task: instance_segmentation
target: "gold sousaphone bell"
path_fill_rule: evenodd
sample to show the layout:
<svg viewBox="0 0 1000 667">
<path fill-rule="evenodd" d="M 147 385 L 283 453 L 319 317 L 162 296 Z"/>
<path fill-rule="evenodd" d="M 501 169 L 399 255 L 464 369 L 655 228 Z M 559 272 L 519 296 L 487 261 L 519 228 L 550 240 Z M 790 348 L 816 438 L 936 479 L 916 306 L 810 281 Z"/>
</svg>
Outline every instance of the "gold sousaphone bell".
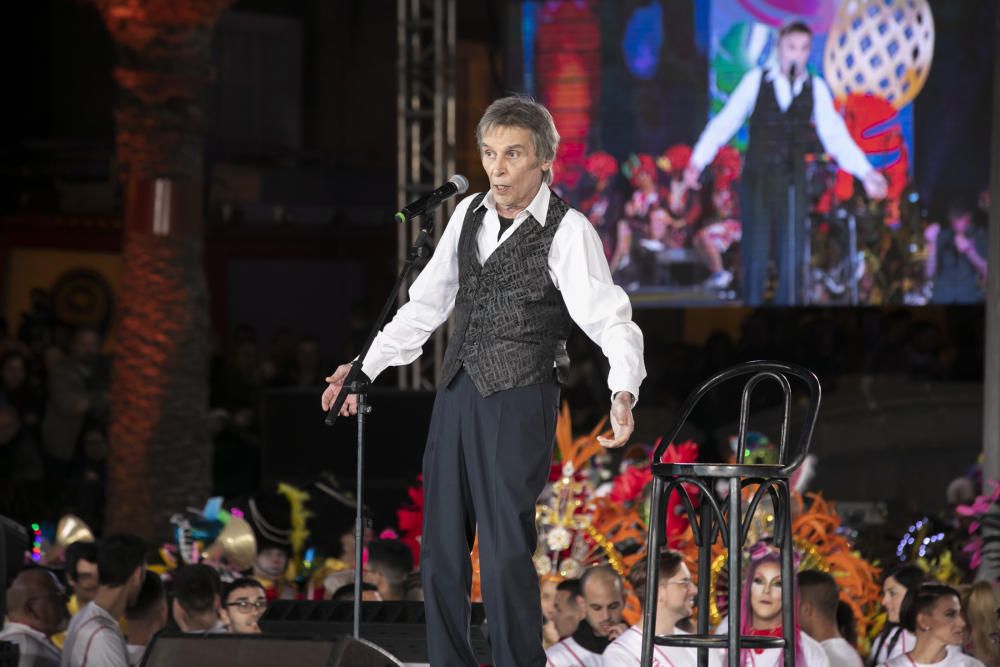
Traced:
<svg viewBox="0 0 1000 667">
<path fill-rule="evenodd" d="M 240 570 L 246 570 L 251 568 L 255 561 L 257 550 L 256 540 L 252 529 L 248 522 L 242 518 L 235 516 L 231 516 L 223 529 L 219 534 L 209 551 L 214 552 L 220 551 L 228 562 Z"/>
<path fill-rule="evenodd" d="M 93 533 L 87 524 L 80 518 L 72 514 L 67 514 L 60 519 L 57 525 L 53 546 L 56 549 L 63 550 L 70 545 L 76 542 L 91 542 L 95 540 Z"/>
</svg>

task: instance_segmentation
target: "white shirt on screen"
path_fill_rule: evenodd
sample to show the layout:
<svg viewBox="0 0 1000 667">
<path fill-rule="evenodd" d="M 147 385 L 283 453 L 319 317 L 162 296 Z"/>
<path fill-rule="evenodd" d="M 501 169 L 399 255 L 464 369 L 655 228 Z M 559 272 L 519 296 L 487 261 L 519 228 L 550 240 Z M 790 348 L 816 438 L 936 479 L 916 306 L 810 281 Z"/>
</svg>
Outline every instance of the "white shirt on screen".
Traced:
<svg viewBox="0 0 1000 667">
<path fill-rule="evenodd" d="M 794 85 L 775 68 L 764 69 L 754 68 L 744 75 L 722 110 L 710 120 L 695 146 L 690 161 L 700 170 L 711 163 L 719 149 L 730 140 L 754 111 L 761 86 L 774 84 L 775 97 L 782 111 L 787 110 L 794 98 L 801 92 L 807 77 L 805 73 L 796 78 Z M 813 116 L 817 134 L 826 152 L 832 156 L 841 168 L 861 179 L 872 167 L 864 153 L 854 141 L 843 120 L 834 107 L 832 95 L 827 85 L 820 77 L 812 76 Z"/>
</svg>

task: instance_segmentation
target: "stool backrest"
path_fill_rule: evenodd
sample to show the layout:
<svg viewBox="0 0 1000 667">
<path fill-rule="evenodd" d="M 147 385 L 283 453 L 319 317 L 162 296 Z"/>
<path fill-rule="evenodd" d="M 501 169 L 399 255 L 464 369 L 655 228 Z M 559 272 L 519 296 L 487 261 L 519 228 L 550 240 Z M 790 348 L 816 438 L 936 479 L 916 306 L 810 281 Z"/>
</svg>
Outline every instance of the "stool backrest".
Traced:
<svg viewBox="0 0 1000 667">
<path fill-rule="evenodd" d="M 778 464 L 781 474 L 790 474 L 801 464 L 807 454 L 817 417 L 821 399 L 821 388 L 817 377 L 810 371 L 798 365 L 777 361 L 751 361 L 723 370 L 704 382 L 690 394 L 681 407 L 675 424 L 668 437 L 663 439 L 654 451 L 653 462 L 659 462 L 670 443 L 674 442 L 695 407 L 709 393 L 721 385 L 736 378 L 751 376 L 746 382 L 742 391 L 738 429 L 737 452 L 737 465 L 744 465 L 751 396 L 754 389 L 764 381 L 771 380 L 780 386 L 783 396 L 783 415 L 780 432 Z M 788 443 L 792 410 L 792 386 L 789 378 L 800 380 L 807 388 L 807 403 L 805 416 L 795 449 L 789 450 Z"/>
</svg>

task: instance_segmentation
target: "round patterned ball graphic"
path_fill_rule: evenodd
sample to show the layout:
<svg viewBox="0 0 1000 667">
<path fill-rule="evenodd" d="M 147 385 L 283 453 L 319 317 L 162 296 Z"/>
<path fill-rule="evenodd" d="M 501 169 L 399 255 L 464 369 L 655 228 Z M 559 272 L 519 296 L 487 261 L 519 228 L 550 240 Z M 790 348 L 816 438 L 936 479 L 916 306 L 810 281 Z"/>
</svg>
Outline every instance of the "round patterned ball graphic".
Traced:
<svg viewBox="0 0 1000 667">
<path fill-rule="evenodd" d="M 824 75 L 834 95 L 839 98 L 858 93 L 875 95 L 886 100 L 898 109 L 913 101 L 925 83 L 932 63 L 935 35 L 933 17 L 927 0 L 846 0 L 842 4 L 827 36 L 823 60 Z"/>
</svg>

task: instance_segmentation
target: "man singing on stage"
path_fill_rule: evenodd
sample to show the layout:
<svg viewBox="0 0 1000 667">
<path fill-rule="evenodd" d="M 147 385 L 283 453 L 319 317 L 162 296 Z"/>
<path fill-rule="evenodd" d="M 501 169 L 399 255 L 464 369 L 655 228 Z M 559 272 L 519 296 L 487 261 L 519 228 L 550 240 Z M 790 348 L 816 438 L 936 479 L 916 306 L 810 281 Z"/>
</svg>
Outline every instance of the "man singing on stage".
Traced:
<svg viewBox="0 0 1000 667">
<path fill-rule="evenodd" d="M 763 303 L 769 260 L 773 257 L 777 265 L 778 279 L 773 301 L 780 305 L 791 305 L 797 302 L 796 278 L 801 270 L 798 254 L 801 247 L 801 224 L 807 212 L 804 155 L 814 151 L 817 135 L 823 149 L 835 159 L 841 168 L 859 178 L 869 196 L 883 199 L 887 189 L 886 180 L 868 161 L 864 153 L 853 141 L 842 119 L 835 110 L 830 91 L 821 78 L 809 75 L 806 67 L 812 44 L 812 32 L 804 22 L 793 22 L 781 29 L 777 46 L 777 64 L 767 69 L 754 68 L 745 75 L 720 113 L 709 122 L 696 145 L 684 176 L 688 186 L 697 189 L 702 171 L 749 117 L 749 142 L 742 179 L 741 206 L 742 227 L 741 260 L 743 271 L 742 293 L 745 304 L 755 306 Z M 794 185 L 794 216 L 788 216 L 789 185 Z"/>
<path fill-rule="evenodd" d="M 361 370 L 371 379 L 388 366 L 410 363 L 420 355 L 423 342 L 454 312 L 454 329 L 447 347 L 423 462 L 425 513 L 421 560 L 430 663 L 435 667 L 476 666 L 469 640 L 471 569 L 470 552 L 478 530 L 482 588 L 494 661 L 500 667 L 540 667 L 545 664 L 538 579 L 532 560 L 536 545 L 535 503 L 547 480 L 553 447 L 560 388 L 568 369 L 566 342 L 574 321 L 602 350 L 610 362 L 611 418 L 613 437 L 600 439 L 605 447 L 624 446 L 634 429 L 632 410 L 645 374 L 642 333 L 631 320 L 631 305 L 624 291 L 613 284 L 600 237 L 583 214 L 571 208 L 549 189 L 559 136 L 548 110 L 526 97 L 506 97 L 491 103 L 477 126 L 477 142 L 491 190 L 465 198 L 455 210 L 433 256 L 409 290 L 409 300 L 377 337 Z M 329 379 L 322 400 L 323 409 L 331 407 L 350 369 L 342 364 Z M 340 412 L 344 415 L 357 412 L 353 395 Z"/>
</svg>

